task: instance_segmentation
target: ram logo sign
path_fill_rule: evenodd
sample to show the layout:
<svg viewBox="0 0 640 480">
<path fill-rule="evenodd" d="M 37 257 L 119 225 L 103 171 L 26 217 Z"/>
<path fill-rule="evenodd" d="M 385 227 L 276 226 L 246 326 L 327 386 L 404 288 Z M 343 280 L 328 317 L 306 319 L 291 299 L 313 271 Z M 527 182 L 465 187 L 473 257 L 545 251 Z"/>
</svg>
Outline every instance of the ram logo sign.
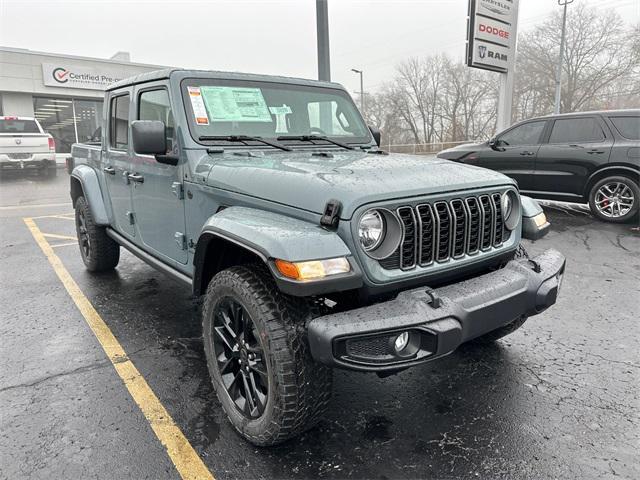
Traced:
<svg viewBox="0 0 640 480">
<path fill-rule="evenodd" d="M 467 65 L 472 67 L 500 72 L 509 72 L 514 55 L 518 0 L 470 0 L 467 37 Z"/>
</svg>

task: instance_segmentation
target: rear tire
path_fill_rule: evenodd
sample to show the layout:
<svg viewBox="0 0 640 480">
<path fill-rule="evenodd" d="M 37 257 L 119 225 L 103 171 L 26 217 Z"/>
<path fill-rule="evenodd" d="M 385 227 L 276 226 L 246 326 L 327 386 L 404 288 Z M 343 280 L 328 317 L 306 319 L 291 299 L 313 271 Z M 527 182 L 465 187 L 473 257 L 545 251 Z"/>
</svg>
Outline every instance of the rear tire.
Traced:
<svg viewBox="0 0 640 480">
<path fill-rule="evenodd" d="M 232 267 L 217 274 L 210 283 L 204 300 L 203 317 L 203 336 L 206 358 L 214 389 L 232 425 L 248 441 L 258 446 L 275 445 L 298 435 L 318 423 L 323 417 L 331 397 L 332 383 L 332 370 L 314 362 L 310 355 L 304 334 L 305 322 L 311 316 L 312 308 L 307 300 L 284 295 L 277 288 L 272 278 L 262 265 Z"/>
<path fill-rule="evenodd" d="M 613 223 L 625 223 L 633 219 L 638 223 L 638 215 L 640 203 L 640 189 L 637 182 L 625 176 L 610 176 L 602 179 L 593 185 L 589 194 L 589 203 L 592 213 L 600 220 Z"/>
<path fill-rule="evenodd" d="M 120 251 L 120 245 L 107 235 L 105 227 L 96 225 L 91 213 L 90 209 L 84 197 L 80 196 L 76 201 L 75 206 L 75 219 L 76 229 L 81 255 L 84 263 L 88 271 L 93 272 L 100 272 L 110 270 L 116 267 L 119 261 Z"/>
</svg>

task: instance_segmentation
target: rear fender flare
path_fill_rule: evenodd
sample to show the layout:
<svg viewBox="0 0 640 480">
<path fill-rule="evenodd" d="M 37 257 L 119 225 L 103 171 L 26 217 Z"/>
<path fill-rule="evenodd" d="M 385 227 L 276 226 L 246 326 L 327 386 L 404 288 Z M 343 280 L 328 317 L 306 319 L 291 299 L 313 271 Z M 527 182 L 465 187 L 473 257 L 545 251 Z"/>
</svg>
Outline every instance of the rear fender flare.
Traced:
<svg viewBox="0 0 640 480">
<path fill-rule="evenodd" d="M 84 196 L 88 204 L 96 225 L 109 225 L 109 220 L 96 171 L 88 165 L 78 165 L 73 170 L 70 177 L 71 187 L 71 197 L 74 207 L 77 199 L 80 195 Z M 78 191 L 77 184 L 79 184 L 82 190 Z"/>
</svg>

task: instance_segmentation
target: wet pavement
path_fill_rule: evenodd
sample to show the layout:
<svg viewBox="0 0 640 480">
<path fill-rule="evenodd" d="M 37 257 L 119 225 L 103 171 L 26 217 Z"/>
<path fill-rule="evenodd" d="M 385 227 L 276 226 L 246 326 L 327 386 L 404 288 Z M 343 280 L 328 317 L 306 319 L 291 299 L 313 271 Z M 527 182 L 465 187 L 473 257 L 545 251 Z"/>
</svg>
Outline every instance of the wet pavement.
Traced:
<svg viewBox="0 0 640 480">
<path fill-rule="evenodd" d="M 489 347 L 467 345 L 443 359 L 380 380 L 376 375 L 336 371 L 332 403 L 325 421 L 301 437 L 274 448 L 259 449 L 243 441 L 228 424 L 209 383 L 200 336 L 198 306 L 186 288 L 171 281 L 124 251 L 116 272 L 93 276 L 84 270 L 77 247 L 69 237 L 75 236 L 68 194 L 68 175 L 62 170 L 54 181 L 13 176 L 0 178 L 0 478 L 180 478 L 177 471 L 25 225 L 22 217 L 32 217 L 78 285 L 105 321 L 169 413 L 216 478 L 511 478 L 639 478 L 640 385 L 640 236 L 627 225 L 608 225 L 595 220 L 584 207 L 544 202 L 553 229 L 544 240 L 526 245 L 532 254 L 553 246 L 567 255 L 568 265 L 560 300 L 554 308 L 529 320 L 521 330 Z"/>
</svg>

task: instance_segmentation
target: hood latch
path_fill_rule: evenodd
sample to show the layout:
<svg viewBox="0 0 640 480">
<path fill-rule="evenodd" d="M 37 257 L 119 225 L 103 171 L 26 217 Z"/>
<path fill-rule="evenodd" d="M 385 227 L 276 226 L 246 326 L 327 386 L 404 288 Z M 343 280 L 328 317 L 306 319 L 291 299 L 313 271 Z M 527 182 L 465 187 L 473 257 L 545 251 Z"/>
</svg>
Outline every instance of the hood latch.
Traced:
<svg viewBox="0 0 640 480">
<path fill-rule="evenodd" d="M 342 205 L 340 201 L 335 199 L 330 199 L 326 204 L 323 211 L 324 212 L 320 220 L 320 224 L 328 228 L 337 228 L 339 221 L 339 217 Z"/>
</svg>

